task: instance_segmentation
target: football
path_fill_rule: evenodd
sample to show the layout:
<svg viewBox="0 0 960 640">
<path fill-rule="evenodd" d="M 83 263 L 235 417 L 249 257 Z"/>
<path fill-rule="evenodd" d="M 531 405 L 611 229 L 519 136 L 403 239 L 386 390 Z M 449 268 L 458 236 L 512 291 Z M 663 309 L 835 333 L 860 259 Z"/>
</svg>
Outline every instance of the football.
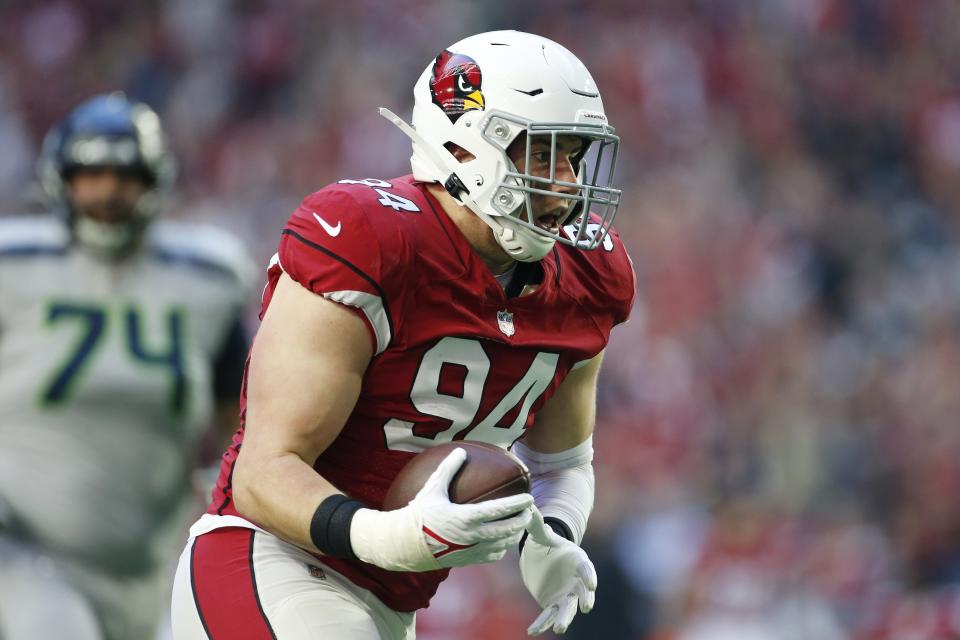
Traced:
<svg viewBox="0 0 960 640">
<path fill-rule="evenodd" d="M 414 456 L 394 479 L 386 495 L 383 507 L 385 511 L 404 507 L 413 499 L 435 469 L 450 452 L 459 447 L 466 451 L 466 460 L 453 478 L 449 488 L 449 494 L 452 502 L 460 504 L 472 503 L 529 492 L 530 488 L 530 475 L 524 464 L 513 454 L 492 444 L 470 441 L 458 441 L 435 446 Z"/>
</svg>

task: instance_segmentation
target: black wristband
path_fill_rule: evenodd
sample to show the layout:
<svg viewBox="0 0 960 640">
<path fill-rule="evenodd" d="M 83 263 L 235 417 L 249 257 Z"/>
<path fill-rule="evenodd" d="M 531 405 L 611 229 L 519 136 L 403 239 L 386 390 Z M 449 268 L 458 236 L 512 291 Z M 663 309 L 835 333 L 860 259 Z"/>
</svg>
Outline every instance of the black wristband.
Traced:
<svg viewBox="0 0 960 640">
<path fill-rule="evenodd" d="M 575 540 L 571 530 L 567 524 L 558 518 L 552 517 L 544 517 L 544 523 L 548 526 L 558 535 L 570 541 L 575 543 Z M 522 553 L 526 540 L 528 536 L 528 532 L 524 532 L 519 543 L 519 552 Z"/>
<path fill-rule="evenodd" d="M 310 536 L 313 543 L 320 551 L 329 556 L 352 559 L 357 559 L 350 542 L 350 530 L 353 517 L 357 511 L 364 507 L 361 503 L 341 494 L 335 494 L 324 499 L 315 511 L 310 524 Z"/>
</svg>

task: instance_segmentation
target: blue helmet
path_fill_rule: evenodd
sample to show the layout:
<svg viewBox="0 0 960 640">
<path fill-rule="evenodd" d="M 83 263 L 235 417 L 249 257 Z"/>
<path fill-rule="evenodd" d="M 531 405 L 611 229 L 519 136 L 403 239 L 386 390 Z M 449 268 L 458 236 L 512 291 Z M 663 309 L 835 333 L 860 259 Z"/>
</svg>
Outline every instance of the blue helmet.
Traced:
<svg viewBox="0 0 960 640">
<path fill-rule="evenodd" d="M 44 140 L 38 164 L 38 173 L 43 190 L 54 206 L 66 214 L 76 241 L 98 252 L 109 255 L 123 254 L 137 242 L 146 226 L 159 212 L 175 178 L 175 164 L 166 142 L 158 115 L 145 104 L 131 100 L 121 93 L 116 92 L 92 97 L 78 106 L 48 132 Z M 109 224 L 86 218 L 76 211 L 70 199 L 69 178 L 77 169 L 99 169 L 103 168 L 131 172 L 142 178 L 148 188 L 134 207 L 129 220 L 122 224 Z"/>
</svg>

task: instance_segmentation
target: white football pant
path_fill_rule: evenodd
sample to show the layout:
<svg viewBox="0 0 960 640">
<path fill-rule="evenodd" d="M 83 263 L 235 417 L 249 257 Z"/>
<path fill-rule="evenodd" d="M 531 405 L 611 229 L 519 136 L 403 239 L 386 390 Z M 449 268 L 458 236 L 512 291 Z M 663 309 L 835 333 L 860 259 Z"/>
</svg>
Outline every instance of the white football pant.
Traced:
<svg viewBox="0 0 960 640">
<path fill-rule="evenodd" d="M 357 586 L 303 550 L 263 531 L 237 527 L 217 529 L 189 539 L 176 571 L 172 600 L 172 626 L 174 640 L 254 640 L 275 638 L 279 640 L 412 640 L 415 636 L 415 614 L 398 612 L 388 607 L 370 592 Z"/>
</svg>

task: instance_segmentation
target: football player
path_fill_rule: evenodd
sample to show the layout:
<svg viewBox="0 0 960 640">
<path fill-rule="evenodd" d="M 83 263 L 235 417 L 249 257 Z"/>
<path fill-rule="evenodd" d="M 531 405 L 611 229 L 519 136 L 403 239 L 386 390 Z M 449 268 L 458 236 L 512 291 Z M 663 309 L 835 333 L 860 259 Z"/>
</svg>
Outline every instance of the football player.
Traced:
<svg viewBox="0 0 960 640">
<path fill-rule="evenodd" d="M 236 417 L 240 381 L 248 344 L 240 323 L 253 270 L 239 241 L 212 228 L 155 220 L 174 178 L 174 167 L 155 111 L 118 93 L 93 97 L 77 107 L 46 136 L 38 166 L 41 181 L 57 212 L 51 215 L 0 219 L 0 636 L 6 640 L 68 638 L 76 640 L 150 638 L 168 600 L 171 571 L 189 508 L 196 508 L 189 481 L 202 435 L 218 416 Z"/>
<path fill-rule="evenodd" d="M 528 632 L 565 631 L 577 610 L 588 612 L 595 601 L 596 571 L 579 546 L 593 502 L 592 436 L 599 365 L 612 328 L 628 318 L 636 287 L 630 261 L 611 224 L 621 193 L 611 184 L 618 142 L 590 73 L 572 53 L 546 38 L 505 30 L 477 35 L 453 44 L 428 65 L 416 85 L 412 127 L 387 110 L 380 111 L 413 140 L 412 175 L 393 179 L 342 180 L 307 197 L 288 221 L 268 273 L 259 333 L 252 349 L 245 387 L 244 426 L 223 458 L 221 475 L 207 514 L 195 523 L 178 567 L 173 596 L 173 632 L 179 640 L 206 638 L 357 639 L 415 637 L 415 611 L 426 606 L 451 567 L 498 560 L 528 532 L 520 557 L 522 579 L 543 610 Z M 446 487 L 464 460 L 463 448 L 450 453 L 408 506 L 391 511 L 380 510 L 390 482 L 413 455 L 437 444 L 464 439 L 511 447 L 533 474 L 532 493 L 461 506 L 450 502 Z"/>
</svg>

